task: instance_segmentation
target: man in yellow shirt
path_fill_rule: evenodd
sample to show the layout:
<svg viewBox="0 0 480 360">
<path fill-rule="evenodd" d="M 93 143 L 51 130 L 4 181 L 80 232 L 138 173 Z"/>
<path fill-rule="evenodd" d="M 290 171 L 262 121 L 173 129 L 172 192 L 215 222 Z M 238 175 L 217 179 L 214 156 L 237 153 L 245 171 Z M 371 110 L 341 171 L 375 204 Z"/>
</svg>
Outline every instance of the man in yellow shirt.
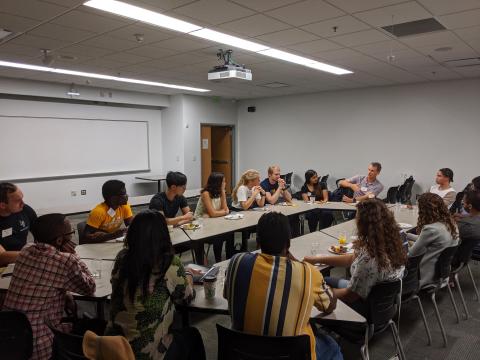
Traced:
<svg viewBox="0 0 480 360">
<path fill-rule="evenodd" d="M 120 229 L 122 224 L 129 225 L 133 217 L 132 211 L 127 202 L 128 198 L 126 191 L 125 185 L 122 181 L 116 180 L 108 180 L 102 187 L 102 194 L 105 201 L 99 204 L 90 212 L 85 230 L 84 237 L 80 239 L 80 243 L 97 243 L 102 242 L 120 237 L 124 235 L 127 229 Z"/>
</svg>

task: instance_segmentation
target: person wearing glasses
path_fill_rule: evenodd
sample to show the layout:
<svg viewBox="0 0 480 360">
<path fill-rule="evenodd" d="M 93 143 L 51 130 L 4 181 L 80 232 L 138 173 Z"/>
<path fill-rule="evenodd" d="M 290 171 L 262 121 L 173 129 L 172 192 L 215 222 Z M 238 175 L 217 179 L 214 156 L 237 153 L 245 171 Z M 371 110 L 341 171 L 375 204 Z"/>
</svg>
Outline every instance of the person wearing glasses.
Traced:
<svg viewBox="0 0 480 360">
<path fill-rule="evenodd" d="M 29 230 L 31 225 L 37 217 L 35 211 L 29 206 L 23 202 L 23 194 L 20 188 L 13 184 L 8 182 L 0 183 L 0 266 L 4 266 L 15 261 L 20 251 L 26 243 Z"/>
<path fill-rule="evenodd" d="M 126 192 L 125 183 L 118 180 L 109 180 L 102 185 L 102 194 L 105 201 L 97 205 L 90 213 L 86 225 L 83 237 L 79 240 L 80 244 L 85 243 L 98 243 L 117 238 L 123 236 L 127 232 L 125 228 L 121 228 L 122 223 L 128 227 L 133 217 L 132 211 L 128 203 L 128 196 Z"/>
<path fill-rule="evenodd" d="M 14 269 L 3 307 L 4 310 L 14 310 L 22 312 L 28 317 L 33 333 L 33 352 L 32 359 L 46 360 L 51 358 L 53 334 L 45 323 L 46 318 L 53 326 L 64 328 L 60 325 L 64 310 L 72 310 L 74 303 L 70 293 L 90 296 L 94 294 L 96 287 L 94 279 L 86 265 L 75 253 L 75 245 L 72 240 L 73 233 L 71 225 L 63 214 L 48 214 L 39 217 L 33 224 L 32 229 L 35 243 L 31 246 L 23 248 L 16 261 Z"/>
<path fill-rule="evenodd" d="M 167 224 L 177 226 L 187 223 L 193 220 L 193 214 L 188 205 L 187 199 L 183 195 L 186 189 L 187 181 L 186 175 L 180 172 L 175 172 L 169 171 L 166 177 L 167 191 L 158 193 L 150 200 L 149 209 L 159 210 L 165 217 Z M 177 215 L 181 209 L 182 215 Z"/>
</svg>

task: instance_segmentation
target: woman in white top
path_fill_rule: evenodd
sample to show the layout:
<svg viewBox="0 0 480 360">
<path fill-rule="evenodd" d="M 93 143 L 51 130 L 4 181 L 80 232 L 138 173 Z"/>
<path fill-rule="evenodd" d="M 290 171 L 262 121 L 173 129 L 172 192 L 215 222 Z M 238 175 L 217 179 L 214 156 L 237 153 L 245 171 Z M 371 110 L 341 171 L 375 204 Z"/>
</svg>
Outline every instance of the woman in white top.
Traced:
<svg viewBox="0 0 480 360">
<path fill-rule="evenodd" d="M 453 171 L 448 168 L 442 168 L 437 171 L 436 178 L 436 184 L 431 187 L 429 192 L 436 194 L 440 196 L 448 209 L 453 204 L 456 198 L 456 193 L 455 189 L 451 186 L 451 182 L 453 182 Z"/>
<path fill-rule="evenodd" d="M 195 218 L 204 217 L 221 217 L 229 214 L 229 211 L 226 199 L 226 189 L 225 191 L 226 183 L 224 174 L 219 172 L 212 172 L 209 177 L 205 186 L 201 191 L 201 195 L 198 201 L 195 212 Z M 223 244 L 224 236 L 218 236 L 210 239 L 209 242 L 213 243 L 213 248 L 216 262 L 222 261 L 221 256 Z M 227 241 L 233 241 L 233 237 L 227 239 Z"/>
<path fill-rule="evenodd" d="M 258 171 L 250 169 L 243 173 L 239 181 L 236 186 L 233 190 L 232 195 L 232 207 L 241 210 L 247 210 L 257 206 L 262 208 L 265 204 L 265 192 L 260 185 L 260 175 Z"/>
</svg>

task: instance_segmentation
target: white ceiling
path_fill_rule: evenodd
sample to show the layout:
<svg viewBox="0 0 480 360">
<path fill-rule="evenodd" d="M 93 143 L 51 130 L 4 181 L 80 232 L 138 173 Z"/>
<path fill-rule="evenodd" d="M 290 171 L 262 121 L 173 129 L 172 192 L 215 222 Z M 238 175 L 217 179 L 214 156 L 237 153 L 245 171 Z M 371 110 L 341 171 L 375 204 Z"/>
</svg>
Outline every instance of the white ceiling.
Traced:
<svg viewBox="0 0 480 360">
<path fill-rule="evenodd" d="M 207 71 L 218 63 L 215 55 L 218 49 L 226 46 L 112 15 L 83 6 L 81 0 L 1 0 L 0 13 L 0 27 L 13 31 L 18 35 L 0 44 L 0 60 L 41 64 L 41 48 L 51 49 L 56 57 L 55 66 L 75 70 L 116 75 L 211 89 L 208 95 L 239 99 L 343 89 L 473 77 L 480 77 L 480 67 L 448 68 L 444 61 L 480 56 L 480 0 L 324 0 L 128 0 L 124 1 L 204 26 L 269 45 L 273 47 L 353 70 L 353 74 L 337 76 L 234 48 L 234 59 L 252 69 L 254 81 L 215 83 L 207 81 Z M 435 17 L 447 30 L 396 39 L 379 27 L 391 24 L 393 14 L 395 23 Z M 64 75 L 0 68 L 0 76 L 83 84 L 87 80 Z M 130 84 L 103 81 L 92 79 L 91 85 L 155 93 L 171 94 L 180 92 L 175 90 Z M 269 88 L 261 86 L 272 82 L 280 82 L 290 85 L 282 88 Z M 140 43 L 135 40 L 134 34 L 143 34 L 144 40 Z M 76 60 L 62 60 L 61 55 L 74 56 Z M 391 50 L 395 56 L 394 63 L 387 60 Z M 452 50 L 440 52 L 435 49 L 446 47 Z"/>
</svg>

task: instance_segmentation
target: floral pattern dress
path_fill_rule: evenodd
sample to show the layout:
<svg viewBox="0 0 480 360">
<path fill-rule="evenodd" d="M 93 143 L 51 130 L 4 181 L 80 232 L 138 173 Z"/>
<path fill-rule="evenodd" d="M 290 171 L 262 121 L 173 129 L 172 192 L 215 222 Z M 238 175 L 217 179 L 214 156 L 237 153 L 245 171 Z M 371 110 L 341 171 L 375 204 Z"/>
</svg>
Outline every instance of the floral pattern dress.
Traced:
<svg viewBox="0 0 480 360">
<path fill-rule="evenodd" d="M 166 273 L 162 276 L 157 272 L 153 271 L 150 279 L 149 290 L 150 295 L 143 300 L 141 294 L 141 288 L 137 289 L 133 304 L 129 298 L 126 283 L 121 284 L 119 280 L 119 271 L 127 250 L 122 250 L 117 257 L 111 278 L 112 288 L 110 319 L 107 326 L 106 335 L 122 335 L 129 341 L 137 360 L 158 360 L 163 359 L 167 350 L 173 339 L 170 329 L 174 317 L 175 303 L 189 303 L 195 296 L 194 290 L 187 280 L 185 270 L 178 256 L 174 256 L 171 264 Z"/>
</svg>

